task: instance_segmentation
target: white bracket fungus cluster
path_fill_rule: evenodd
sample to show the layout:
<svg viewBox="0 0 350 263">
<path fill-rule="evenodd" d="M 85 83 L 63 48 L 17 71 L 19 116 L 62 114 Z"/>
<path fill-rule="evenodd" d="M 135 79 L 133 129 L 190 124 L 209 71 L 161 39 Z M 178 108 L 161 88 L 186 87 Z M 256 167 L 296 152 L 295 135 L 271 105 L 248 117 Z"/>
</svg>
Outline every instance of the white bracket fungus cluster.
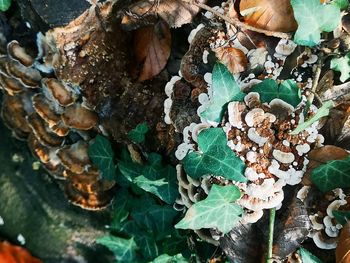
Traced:
<svg viewBox="0 0 350 263">
<path fill-rule="evenodd" d="M 332 197 L 330 197 L 330 202 L 327 207 L 325 211 L 319 211 L 318 213 L 310 215 L 309 217 L 312 224 L 312 231 L 310 235 L 317 246 L 322 249 L 335 249 L 337 245 L 339 235 L 342 225 L 337 222 L 334 217 L 333 211 L 338 210 L 343 206 L 347 206 L 348 202 L 344 193 L 342 189 L 338 188 L 332 191 L 333 193 Z"/>
<path fill-rule="evenodd" d="M 84 208 L 93 210 L 105 207 L 109 204 L 112 198 L 111 190 L 115 183 L 107 183 L 101 180 L 100 173 L 92 164 L 88 156 L 88 148 L 91 135 L 98 133 L 98 117 L 96 113 L 85 105 L 77 88 L 52 77 L 43 78 L 40 69 L 45 69 L 45 72 L 50 72 L 52 68 L 51 64 L 53 55 L 49 51 L 49 47 L 45 44 L 43 36 L 39 36 L 39 57 L 34 60 L 15 40 L 7 44 L 7 55 L 0 56 L 0 84 L 4 92 L 1 115 L 5 123 L 13 132 L 17 138 L 27 140 L 29 146 L 34 155 L 38 158 L 49 173 L 61 181 L 65 188 L 65 192 L 71 202 Z M 44 61 L 43 65 L 38 61 Z"/>
</svg>

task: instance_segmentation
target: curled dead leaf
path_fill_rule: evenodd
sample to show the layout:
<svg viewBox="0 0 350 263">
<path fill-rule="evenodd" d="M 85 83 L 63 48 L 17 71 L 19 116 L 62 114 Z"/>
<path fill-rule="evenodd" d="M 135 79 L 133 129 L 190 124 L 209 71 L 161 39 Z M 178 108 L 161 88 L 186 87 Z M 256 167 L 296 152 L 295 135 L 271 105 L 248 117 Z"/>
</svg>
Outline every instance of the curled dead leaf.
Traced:
<svg viewBox="0 0 350 263">
<path fill-rule="evenodd" d="M 218 59 L 225 65 L 226 65 L 230 72 L 234 74 L 239 73 L 245 71 L 247 67 L 248 61 L 243 51 L 239 49 L 231 47 L 220 47 L 214 50 Z"/>
<path fill-rule="evenodd" d="M 241 0 L 239 8 L 240 14 L 244 17 L 244 21 L 248 24 L 255 27 L 267 30 L 273 31 L 284 32 L 289 32 L 297 30 L 297 24 L 295 20 L 292 8 L 289 0 Z"/>
<path fill-rule="evenodd" d="M 134 50 L 137 62 L 141 67 L 139 77 L 139 81 L 142 81 L 150 79 L 160 73 L 165 66 L 170 55 L 171 47 L 171 35 L 169 27 L 163 20 L 159 20 L 155 25 L 144 27 L 139 29 L 135 31 L 134 38 Z"/>
<path fill-rule="evenodd" d="M 312 183 L 310 178 L 312 170 L 319 166 L 328 162 L 328 161 L 335 160 L 339 160 L 344 159 L 349 156 L 349 153 L 345 150 L 343 148 L 332 145 L 325 145 L 325 146 L 313 150 L 309 152 L 309 159 L 310 161 L 308 165 L 307 170 L 303 178 L 303 184 L 306 185 L 311 185 Z"/>
<path fill-rule="evenodd" d="M 122 27 L 126 30 L 133 30 L 138 28 L 142 26 L 153 24 L 156 22 L 158 17 L 162 18 L 163 20 L 167 22 L 170 27 L 180 27 L 184 24 L 190 23 L 195 15 L 200 11 L 200 8 L 188 2 L 181 0 L 144 0 L 136 3 L 130 6 L 129 10 L 122 20 Z M 207 0 L 200 0 L 197 2 L 205 3 Z"/>
<path fill-rule="evenodd" d="M 42 263 L 42 261 L 30 255 L 30 253 L 26 250 L 19 246 L 15 246 L 5 241 L 6 242 L 0 242 L 0 262 L 5 263 Z"/>
<path fill-rule="evenodd" d="M 350 222 L 347 222 L 341 231 L 341 232 L 338 244 L 336 250 L 336 263 L 345 263 L 350 262 Z"/>
</svg>

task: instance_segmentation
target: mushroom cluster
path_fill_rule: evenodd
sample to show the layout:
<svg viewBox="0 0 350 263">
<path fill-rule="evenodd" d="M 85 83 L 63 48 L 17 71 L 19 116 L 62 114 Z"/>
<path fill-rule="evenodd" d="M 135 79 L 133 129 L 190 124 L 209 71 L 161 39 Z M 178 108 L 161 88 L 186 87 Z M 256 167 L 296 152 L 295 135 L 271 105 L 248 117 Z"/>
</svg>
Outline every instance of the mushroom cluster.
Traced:
<svg viewBox="0 0 350 263">
<path fill-rule="evenodd" d="M 307 154 L 313 147 L 318 147 L 323 143 L 324 139 L 322 135 L 318 134 L 316 123 L 296 135 L 292 135 L 290 132 L 295 129 L 304 118 L 304 107 L 300 106 L 295 109 L 292 106 L 280 99 L 274 99 L 269 103 L 261 103 L 259 93 L 251 92 L 245 96 L 244 102 L 231 102 L 228 106 L 228 121 L 224 128 L 226 132 L 228 140 L 228 146 L 245 162 L 246 166 L 244 174 L 248 182 L 238 184 L 243 194 L 241 198 L 238 202 L 242 207 L 246 209 L 246 213 L 243 217 L 242 222 L 249 223 L 253 223 L 260 219 L 263 214 L 263 209 L 268 209 L 280 206 L 284 197 L 283 190 L 283 186 L 288 185 L 295 185 L 300 183 L 308 163 Z M 308 114 L 310 115 L 314 114 L 311 110 Z"/>
<path fill-rule="evenodd" d="M 317 213 L 309 215 L 310 220 L 312 224 L 312 231 L 310 235 L 317 246 L 322 249 L 334 249 L 337 247 L 340 231 L 342 229 L 342 225 L 337 222 L 333 214 L 333 211 L 343 209 L 347 210 L 349 201 L 347 196 L 341 188 L 337 188 L 332 191 L 326 195 L 327 204 L 325 205 L 323 209 L 318 209 Z M 303 191 L 302 188 L 299 192 Z M 308 186 L 304 186 L 304 188 Z"/>
<path fill-rule="evenodd" d="M 11 129 L 16 138 L 27 140 L 30 149 L 50 174 L 60 181 L 60 184 L 64 186 L 65 192 L 69 200 L 74 204 L 86 209 L 93 210 L 104 208 L 111 202 L 114 183 L 102 180 L 99 170 L 90 161 L 88 154 L 89 143 L 97 133 L 101 132 L 98 127 L 99 122 L 97 114 L 85 104 L 78 88 L 56 79 L 53 73 L 49 74 L 52 60 L 47 53 L 39 52 L 39 56 L 34 60 L 15 40 L 7 44 L 7 54 L 0 57 L 0 81 L 1 87 L 4 91 L 1 113 L 2 118 L 7 127 Z M 43 51 L 41 41 L 39 41 L 39 50 Z"/>
</svg>

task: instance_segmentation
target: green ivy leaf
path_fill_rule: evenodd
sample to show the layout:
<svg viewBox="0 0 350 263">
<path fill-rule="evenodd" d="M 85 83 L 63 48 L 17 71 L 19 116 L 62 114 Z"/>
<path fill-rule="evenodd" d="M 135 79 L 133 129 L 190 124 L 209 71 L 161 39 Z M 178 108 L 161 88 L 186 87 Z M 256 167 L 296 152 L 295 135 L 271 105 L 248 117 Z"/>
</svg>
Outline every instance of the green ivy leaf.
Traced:
<svg viewBox="0 0 350 263">
<path fill-rule="evenodd" d="M 301 102 L 301 90 L 297 85 L 294 80 L 289 79 L 284 81 L 279 85 L 275 80 L 271 79 L 265 79 L 264 81 L 254 86 L 250 91 L 259 93 L 261 101 L 264 103 L 270 103 L 274 99 L 278 98 L 286 102 L 295 107 Z"/>
<path fill-rule="evenodd" d="M 330 67 L 336 71 L 342 72 L 341 73 L 340 81 L 344 82 L 350 78 L 350 52 L 343 57 L 339 58 L 333 58 L 331 61 L 331 65 Z"/>
<path fill-rule="evenodd" d="M 344 226 L 350 219 L 350 211 L 340 211 L 334 210 L 336 211 L 332 211 L 332 213 L 338 223 Z"/>
<path fill-rule="evenodd" d="M 294 42 L 300 45 L 308 46 L 313 47 L 320 43 L 321 37 L 321 32 L 330 32 L 334 30 L 339 24 L 341 19 L 341 14 L 338 6 L 334 5 L 327 5 L 321 4 L 319 0 L 291 0 L 291 4 L 293 8 L 295 18 L 298 24 L 298 28 L 294 36 Z"/>
<path fill-rule="evenodd" d="M 326 192 L 334 189 L 339 187 L 343 188 L 350 187 L 350 156 L 342 160 L 334 160 L 327 163 L 319 166 L 313 170 L 311 174 L 311 178 L 314 183 L 322 192 Z"/>
<path fill-rule="evenodd" d="M 136 243 L 140 249 L 142 254 L 145 258 L 145 259 L 150 260 L 156 258 L 159 254 L 159 249 L 156 242 L 152 236 L 150 235 L 140 235 L 136 237 L 135 238 Z"/>
<path fill-rule="evenodd" d="M 149 263 L 188 263 L 189 261 L 184 258 L 181 254 L 173 255 L 175 256 L 170 256 L 167 254 L 163 254 L 159 256 Z"/>
<path fill-rule="evenodd" d="M 106 246 L 109 250 L 113 252 L 117 260 L 121 261 L 122 262 L 134 262 L 135 256 L 135 251 L 137 248 L 137 246 L 134 240 L 134 238 L 127 239 L 121 238 L 114 236 L 105 236 L 96 240 L 97 243 Z"/>
<path fill-rule="evenodd" d="M 242 101 L 246 94 L 241 91 L 235 80 L 233 76 L 227 68 L 227 67 L 220 63 L 215 63 L 212 74 L 212 89 L 213 91 L 211 105 L 205 111 L 201 113 L 201 116 L 207 120 L 216 122 L 220 122 L 227 103 L 235 100 Z"/>
<path fill-rule="evenodd" d="M 138 124 L 135 129 L 131 130 L 128 134 L 128 137 L 133 141 L 136 143 L 141 143 L 145 141 L 145 136 L 149 129 L 147 125 L 147 123 L 141 123 L 143 124 Z"/>
<path fill-rule="evenodd" d="M 199 147 L 202 152 L 189 152 L 184 159 L 183 165 L 185 170 L 188 175 L 194 178 L 198 178 L 205 175 L 212 174 L 224 177 L 228 179 L 240 182 L 246 182 L 247 180 L 243 175 L 245 165 L 243 161 L 237 156 L 234 153 L 227 145 L 227 139 L 224 131 L 220 128 L 209 128 L 199 133 L 198 138 L 198 143 Z"/>
<path fill-rule="evenodd" d="M 109 140 L 103 136 L 99 135 L 97 135 L 95 139 L 91 145 L 89 146 L 88 153 L 90 158 L 94 164 L 101 172 L 102 178 L 106 180 L 114 180 L 115 178 L 116 172 L 116 168 L 114 162 L 114 152 L 113 152 L 111 144 Z"/>
<path fill-rule="evenodd" d="M 0 10 L 4 12 L 8 10 L 10 8 L 12 0 L 0 0 Z"/>
<path fill-rule="evenodd" d="M 144 203 L 144 205 L 139 207 L 131 212 L 131 216 L 136 223 L 139 227 L 139 232 L 145 232 L 150 235 L 156 240 L 160 240 L 166 237 L 171 234 L 174 229 L 173 224 L 175 217 L 180 213 L 173 208 L 173 207 L 169 205 L 149 204 Z M 143 200 L 139 200 L 140 203 L 143 203 Z"/>
<path fill-rule="evenodd" d="M 322 261 L 312 254 L 307 250 L 303 248 L 300 248 L 298 251 L 298 253 L 301 257 L 303 263 L 323 263 Z"/>
<path fill-rule="evenodd" d="M 348 8 L 349 4 L 348 0 L 333 0 L 331 3 L 331 4 L 336 6 L 341 10 L 346 10 Z"/>
<path fill-rule="evenodd" d="M 322 107 L 318 109 L 317 113 L 312 117 L 306 121 L 302 123 L 298 124 L 298 126 L 291 132 L 290 133 L 291 135 L 295 135 L 304 130 L 323 117 L 325 117 L 329 115 L 329 111 L 334 105 L 335 104 L 331 101 L 326 101 L 322 106 Z"/>
<path fill-rule="evenodd" d="M 208 196 L 205 200 L 196 203 L 190 207 L 185 216 L 180 222 L 175 225 L 176 228 L 187 229 L 216 228 L 224 234 L 228 233 L 235 225 L 239 220 L 243 210 L 240 206 L 234 203 L 241 195 L 240 190 L 235 185 L 221 186 L 213 184 Z"/>
</svg>

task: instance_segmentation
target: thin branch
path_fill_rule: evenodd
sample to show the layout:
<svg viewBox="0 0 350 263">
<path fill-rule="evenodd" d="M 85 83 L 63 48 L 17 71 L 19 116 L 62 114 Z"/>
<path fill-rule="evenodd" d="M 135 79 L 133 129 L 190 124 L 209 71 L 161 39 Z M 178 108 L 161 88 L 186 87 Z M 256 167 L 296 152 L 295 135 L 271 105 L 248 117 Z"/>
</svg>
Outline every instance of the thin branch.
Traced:
<svg viewBox="0 0 350 263">
<path fill-rule="evenodd" d="M 268 245 L 268 249 L 267 254 L 266 263 L 272 263 L 273 261 L 273 255 L 272 251 L 273 247 L 273 243 L 274 225 L 276 212 L 276 208 L 272 208 L 270 209 L 269 222 L 269 230 Z"/>
<path fill-rule="evenodd" d="M 311 90 L 311 91 L 307 99 L 311 105 L 313 101 L 315 96 L 316 90 L 318 86 L 319 80 L 320 78 L 323 61 L 323 57 L 322 52 L 318 59 L 315 72 L 313 79 Z"/>
<path fill-rule="evenodd" d="M 271 36 L 279 38 L 287 39 L 291 39 L 291 34 L 281 32 L 271 31 L 254 27 L 244 23 L 235 18 L 231 18 L 226 16 L 222 14 L 205 4 L 199 3 L 195 1 L 191 2 L 191 3 L 201 8 L 214 14 L 214 15 L 219 17 L 228 23 L 241 28 L 253 31 L 258 33 L 262 33 L 268 36 Z M 183 1 L 190 2 L 190 0 L 189 0 L 185 0 Z"/>
</svg>

